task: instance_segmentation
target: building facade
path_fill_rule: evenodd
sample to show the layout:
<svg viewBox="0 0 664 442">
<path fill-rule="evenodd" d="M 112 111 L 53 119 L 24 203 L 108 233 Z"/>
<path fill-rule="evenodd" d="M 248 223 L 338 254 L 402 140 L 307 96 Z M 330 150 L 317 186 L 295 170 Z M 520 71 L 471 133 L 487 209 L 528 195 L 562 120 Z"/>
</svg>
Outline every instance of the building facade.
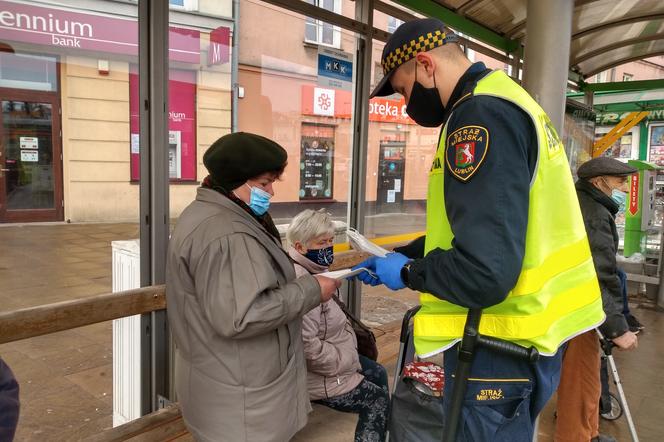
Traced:
<svg viewBox="0 0 664 442">
<path fill-rule="evenodd" d="M 136 1 L 126 0 L 0 0 L 0 165 L 0 222 L 67 221 L 78 222 L 137 221 L 139 201 L 139 117 Z M 358 39 L 355 33 L 258 0 L 242 0 L 237 6 L 239 56 L 237 130 L 251 131 L 274 139 L 286 148 L 290 157 L 286 172 L 276 188 L 273 208 L 277 217 L 289 218 L 304 207 L 325 207 L 341 216 L 346 212 L 349 195 L 353 129 L 352 82 L 337 84 L 320 80 L 319 54 L 326 51 L 349 58 L 351 69 Z M 234 24 L 232 0 L 170 0 L 169 73 L 169 132 L 170 212 L 174 219 L 189 202 L 206 173 L 201 156 L 214 140 L 231 131 L 232 111 L 231 76 L 231 45 Z M 423 213 L 428 171 L 438 142 L 439 128 L 421 128 L 408 118 L 401 96 L 372 99 L 370 103 L 365 194 L 368 215 Z M 664 78 L 664 56 L 627 64 L 598 75 L 594 80 L 613 81 Z M 350 18 L 355 16 L 355 2 L 348 0 L 309 0 L 313 4 Z M 379 62 L 384 43 L 376 40 L 372 46 L 371 87 L 383 77 Z M 402 22 L 381 12 L 374 11 L 374 26 L 392 33 Z M 509 72 L 510 66 L 469 49 L 469 58 Z M 636 145 L 642 132 L 630 139 Z"/>
<path fill-rule="evenodd" d="M 63 221 L 135 221 L 138 216 L 139 197 L 138 88 L 138 32 L 136 3 L 109 0 L 41 2 L 5 1 L 0 2 L 0 87 L 3 175 L 0 179 L 0 222 Z M 205 173 L 202 163 L 202 153 L 216 138 L 230 131 L 231 86 L 230 73 L 231 1 L 196 0 L 172 0 L 171 5 L 169 43 L 169 158 L 171 215 L 176 216 L 193 197 L 197 186 Z"/>
<path fill-rule="evenodd" d="M 351 89 L 321 84 L 318 72 L 318 54 L 328 49 L 346 54 L 352 59 L 356 49 L 355 33 L 255 0 L 248 0 L 241 3 L 239 33 L 239 82 L 241 89 L 239 104 L 239 130 L 254 132 L 273 138 L 287 149 L 289 158 L 287 168 L 281 181 L 276 184 L 274 209 L 277 216 L 288 217 L 307 207 L 324 207 L 338 215 L 345 214 L 349 194 L 353 111 Z M 406 115 L 404 99 L 396 96 L 371 100 L 369 107 L 369 134 L 367 154 L 366 198 L 367 214 L 418 212 L 422 210 L 426 194 L 427 175 L 438 139 L 439 129 L 420 128 Z M 316 1 L 319 6 L 352 18 L 355 14 L 355 3 L 348 0 Z M 371 87 L 382 77 L 380 62 L 383 43 L 373 40 Z M 398 20 L 376 11 L 373 26 L 391 32 L 400 24 Z"/>
</svg>

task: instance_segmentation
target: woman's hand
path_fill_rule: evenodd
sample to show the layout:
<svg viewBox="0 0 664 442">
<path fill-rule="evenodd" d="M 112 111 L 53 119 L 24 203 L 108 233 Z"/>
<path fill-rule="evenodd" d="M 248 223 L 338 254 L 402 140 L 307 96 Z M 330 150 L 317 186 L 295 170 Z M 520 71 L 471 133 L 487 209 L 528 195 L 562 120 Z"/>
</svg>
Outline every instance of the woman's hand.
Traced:
<svg viewBox="0 0 664 442">
<path fill-rule="evenodd" d="M 325 302 L 331 299 L 334 294 L 335 294 L 337 289 L 341 286 L 341 281 L 336 279 L 328 278 L 324 276 L 320 275 L 314 275 L 318 282 L 321 290 L 321 294 L 320 297 L 321 303 Z"/>
</svg>

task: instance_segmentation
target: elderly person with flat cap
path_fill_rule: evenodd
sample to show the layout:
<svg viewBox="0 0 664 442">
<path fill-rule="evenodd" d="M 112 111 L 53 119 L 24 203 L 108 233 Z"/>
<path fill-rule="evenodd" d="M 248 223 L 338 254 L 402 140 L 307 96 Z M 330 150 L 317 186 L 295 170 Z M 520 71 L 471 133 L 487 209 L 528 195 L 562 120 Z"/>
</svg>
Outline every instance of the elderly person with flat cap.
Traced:
<svg viewBox="0 0 664 442">
<path fill-rule="evenodd" d="M 616 262 L 619 239 L 615 223 L 615 217 L 625 199 L 625 191 L 629 175 L 636 173 L 636 169 L 620 161 L 606 157 L 599 157 L 582 164 L 577 171 L 578 179 L 576 188 L 593 259 L 601 290 L 603 307 L 607 319 L 598 329 L 620 349 L 629 350 L 637 347 L 637 335 L 630 331 L 623 312 L 623 302 L 622 287 Z M 601 390 L 600 375 L 600 347 L 597 332 L 591 330 L 570 340 L 564 355 L 560 384 L 558 390 L 556 441 L 615 441 L 611 436 L 599 434 L 599 402 Z"/>
<path fill-rule="evenodd" d="M 287 161 L 287 153 L 280 145 L 262 136 L 246 133 L 236 133 L 220 137 L 204 154 L 203 163 L 210 173 L 197 192 L 196 198 L 183 212 L 171 237 L 168 253 L 166 288 L 169 321 L 176 344 L 175 363 L 175 386 L 185 422 L 197 441 L 287 441 L 306 424 L 310 406 L 307 388 L 307 370 L 302 348 L 301 321 L 303 315 L 331 297 L 339 285 L 337 281 L 320 275 L 304 275 L 297 278 L 291 259 L 282 247 L 278 231 L 267 211 L 273 192 L 273 184 L 283 172 Z"/>
</svg>

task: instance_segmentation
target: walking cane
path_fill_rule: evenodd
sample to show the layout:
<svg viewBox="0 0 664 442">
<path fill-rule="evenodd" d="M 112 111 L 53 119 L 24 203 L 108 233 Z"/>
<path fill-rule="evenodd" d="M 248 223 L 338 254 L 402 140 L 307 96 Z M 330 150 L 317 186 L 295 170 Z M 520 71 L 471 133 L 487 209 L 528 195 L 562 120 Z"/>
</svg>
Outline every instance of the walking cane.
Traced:
<svg viewBox="0 0 664 442">
<path fill-rule="evenodd" d="M 615 345 L 612 341 L 605 338 L 598 328 L 597 330 L 602 348 L 609 362 L 611 369 L 614 382 L 618 390 L 619 398 L 627 420 L 630 433 L 633 441 L 635 442 L 639 442 L 638 436 L 636 430 L 626 399 L 615 361 L 612 355 L 612 349 Z"/>
<path fill-rule="evenodd" d="M 483 347 L 498 353 L 521 359 L 533 363 L 537 362 L 539 355 L 538 350 L 533 347 L 527 348 L 514 343 L 493 337 L 479 335 L 479 326 L 482 314 L 482 309 L 469 309 L 467 316 L 462 339 L 459 349 L 458 360 L 455 372 L 455 380 L 449 407 L 447 413 L 443 439 L 444 442 L 455 442 L 468 380 L 477 347 Z"/>
</svg>

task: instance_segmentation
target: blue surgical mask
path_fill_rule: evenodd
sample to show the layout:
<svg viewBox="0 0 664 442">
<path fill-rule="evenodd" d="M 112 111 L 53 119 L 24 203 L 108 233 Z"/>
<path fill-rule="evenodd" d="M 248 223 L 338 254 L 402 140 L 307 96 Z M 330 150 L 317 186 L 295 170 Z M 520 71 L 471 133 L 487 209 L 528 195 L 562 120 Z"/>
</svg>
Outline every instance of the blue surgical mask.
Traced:
<svg viewBox="0 0 664 442">
<path fill-rule="evenodd" d="M 268 211 L 270 204 L 271 194 L 263 190 L 256 187 L 252 187 L 247 184 L 244 184 L 250 188 L 251 192 L 249 206 L 254 213 L 259 216 L 263 215 Z"/>
<path fill-rule="evenodd" d="M 334 257 L 333 248 L 332 246 L 320 249 L 310 249 L 303 255 L 311 261 L 319 265 L 327 267 L 333 263 Z"/>
<path fill-rule="evenodd" d="M 627 196 L 626 192 L 621 191 L 617 189 L 613 189 L 612 192 L 611 198 L 619 205 L 619 210 L 622 211 L 625 209 L 626 202 L 627 198 Z"/>
</svg>

